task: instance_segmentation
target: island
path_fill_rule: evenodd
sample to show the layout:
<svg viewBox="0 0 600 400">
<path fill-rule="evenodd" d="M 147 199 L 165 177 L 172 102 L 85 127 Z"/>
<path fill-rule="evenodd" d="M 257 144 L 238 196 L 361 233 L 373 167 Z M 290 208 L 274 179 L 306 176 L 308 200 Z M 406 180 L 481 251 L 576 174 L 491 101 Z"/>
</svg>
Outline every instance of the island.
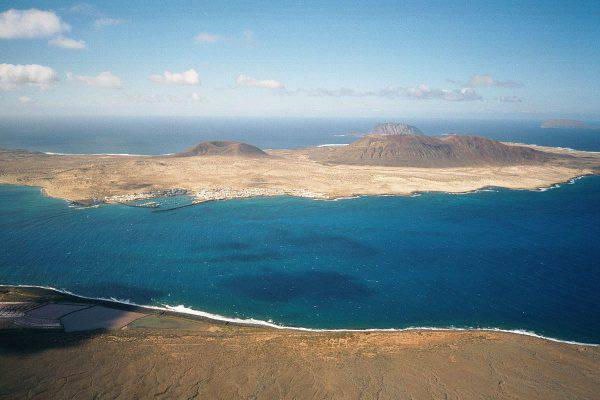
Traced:
<svg viewBox="0 0 600 400">
<path fill-rule="evenodd" d="M 555 128 L 572 129 L 596 129 L 600 128 L 586 123 L 584 121 L 568 119 L 550 119 L 543 122 L 539 127 L 549 129 Z"/>
<path fill-rule="evenodd" d="M 179 153 L 152 156 L 136 155 L 65 155 L 9 149 L 0 150 L 0 183 L 41 187 L 46 195 L 82 204 L 120 203 L 172 195 L 188 194 L 196 202 L 260 196 L 294 196 L 325 200 L 371 195 L 406 195 L 432 191 L 462 193 L 489 187 L 500 187 L 514 189 L 541 189 L 578 177 L 598 173 L 600 166 L 600 153 L 512 143 L 504 143 L 481 137 L 457 135 L 427 136 L 414 127 L 387 124 L 378 126 L 349 145 L 295 149 L 263 150 L 246 143 L 226 141 L 203 142 Z"/>
<path fill-rule="evenodd" d="M 263 399 L 286 398 L 391 398 L 432 399 L 530 398 L 553 399 L 596 398 L 600 382 L 600 350 L 598 346 L 570 344 L 522 334 L 487 330 L 319 331 L 285 329 L 246 323 L 232 323 L 165 310 L 159 310 L 100 300 L 91 300 L 42 288 L 0 287 L 0 397 L 9 393 L 11 398 L 252 398 Z"/>
</svg>

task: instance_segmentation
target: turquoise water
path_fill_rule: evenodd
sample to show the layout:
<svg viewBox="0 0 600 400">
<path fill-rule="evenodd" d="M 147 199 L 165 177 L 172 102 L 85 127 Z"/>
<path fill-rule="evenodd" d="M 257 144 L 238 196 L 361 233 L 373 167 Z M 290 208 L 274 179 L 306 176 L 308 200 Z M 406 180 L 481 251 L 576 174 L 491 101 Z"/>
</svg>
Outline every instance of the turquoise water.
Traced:
<svg viewBox="0 0 600 400">
<path fill-rule="evenodd" d="M 329 202 L 283 197 L 214 202 L 165 212 L 117 205 L 82 209 L 69 207 L 65 201 L 43 197 L 37 188 L 0 186 L 0 283 L 52 286 L 86 296 L 125 299 L 141 304 L 179 305 L 231 317 L 271 320 L 278 324 L 316 328 L 400 328 L 412 326 L 459 327 L 492 327 L 529 330 L 549 337 L 600 344 L 600 177 L 590 177 L 543 192 L 499 190 L 460 195 L 430 193 L 415 197 L 370 197 Z"/>
</svg>

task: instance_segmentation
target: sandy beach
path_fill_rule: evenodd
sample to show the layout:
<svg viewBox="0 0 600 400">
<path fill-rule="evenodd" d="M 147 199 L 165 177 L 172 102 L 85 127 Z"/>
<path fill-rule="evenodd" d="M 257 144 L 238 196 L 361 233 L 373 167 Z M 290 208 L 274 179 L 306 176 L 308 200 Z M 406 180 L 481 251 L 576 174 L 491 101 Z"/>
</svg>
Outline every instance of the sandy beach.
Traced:
<svg viewBox="0 0 600 400">
<path fill-rule="evenodd" d="M 311 160 L 308 155 L 311 150 L 267 150 L 271 157 L 254 158 L 215 156 L 178 157 L 166 156 L 82 155 L 60 155 L 7 150 L 0 152 L 0 183 L 34 186 L 40 186 L 48 196 L 83 202 L 124 202 L 161 196 L 174 189 L 187 193 L 199 201 L 249 197 L 286 195 L 320 199 L 332 199 L 368 195 L 407 195 L 417 192 L 437 191 L 454 193 L 467 192 L 491 186 L 515 189 L 534 189 L 552 186 L 579 176 L 597 173 L 600 166 L 600 153 L 535 146 L 535 149 L 568 156 L 541 164 L 450 168 L 421 168 L 323 164 Z"/>
<path fill-rule="evenodd" d="M 122 315 L 136 313 L 132 322 L 122 321 L 109 328 L 66 332 L 62 329 L 36 329 L 4 325 L 0 332 L 0 398 L 195 398 L 303 398 L 462 399 L 497 398 L 564 399 L 594 399 L 600 387 L 600 351 L 598 347 L 567 344 L 511 333 L 480 331 L 325 332 L 305 332 L 239 325 L 70 297 L 40 289 L 18 289 L 3 287 L 0 302 L 34 302 L 56 316 L 56 308 L 48 309 L 49 305 L 67 304 L 71 307 L 104 307 Z M 80 313 L 71 309 L 69 315 Z"/>
</svg>

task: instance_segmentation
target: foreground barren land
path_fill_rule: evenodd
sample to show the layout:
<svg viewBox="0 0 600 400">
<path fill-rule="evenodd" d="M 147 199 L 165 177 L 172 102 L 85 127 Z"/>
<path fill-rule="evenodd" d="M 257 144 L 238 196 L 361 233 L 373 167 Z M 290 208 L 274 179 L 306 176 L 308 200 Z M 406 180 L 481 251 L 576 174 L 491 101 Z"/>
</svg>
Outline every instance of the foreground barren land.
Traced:
<svg viewBox="0 0 600 400">
<path fill-rule="evenodd" d="M 92 301 L 38 289 L 0 288 L 0 303 L 6 315 L 20 307 L 29 309 L 29 316 L 14 318 L 12 326 L 6 317 L 0 331 L 0 398 L 13 399 L 112 398 L 313 399 L 483 399 L 595 399 L 600 389 L 600 351 L 598 347 L 568 344 L 518 334 L 484 331 L 318 332 L 302 331 L 230 324 L 128 306 Z M 135 320 L 122 327 L 126 319 L 114 317 L 110 328 L 67 332 L 60 328 L 44 329 L 39 327 L 43 313 L 56 315 L 58 306 L 115 309 L 123 314 L 135 314 Z M 61 319 L 66 328 L 76 329 L 73 323 L 72 313 Z"/>
<path fill-rule="evenodd" d="M 515 189 L 533 189 L 551 186 L 579 176 L 597 173 L 600 169 L 600 153 L 576 151 L 566 149 L 529 146 L 554 156 L 544 162 L 515 165 L 480 165 L 464 167 L 424 167 L 332 164 L 313 160 L 314 149 L 292 150 L 270 150 L 262 157 L 251 157 L 227 154 L 186 156 L 62 155 L 12 150 L 0 150 L 0 183 L 42 187 L 48 196 L 83 202 L 120 202 L 155 197 L 175 189 L 193 196 L 199 201 L 245 197 L 286 195 L 322 199 L 332 199 L 364 195 L 406 195 L 417 192 L 435 191 L 452 192 L 467 192 L 486 187 L 501 187 Z"/>
</svg>

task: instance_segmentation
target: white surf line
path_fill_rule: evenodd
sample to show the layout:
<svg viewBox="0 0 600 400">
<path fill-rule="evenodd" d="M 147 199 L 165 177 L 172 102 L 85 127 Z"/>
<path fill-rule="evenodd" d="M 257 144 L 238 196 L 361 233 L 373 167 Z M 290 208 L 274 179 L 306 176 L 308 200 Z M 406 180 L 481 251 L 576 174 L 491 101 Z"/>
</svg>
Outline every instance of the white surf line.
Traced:
<svg viewBox="0 0 600 400">
<path fill-rule="evenodd" d="M 592 176 L 592 174 L 589 174 L 585 175 L 577 176 L 568 180 L 567 181 L 558 183 L 544 187 L 540 187 L 536 189 L 534 189 L 531 191 L 544 192 L 553 189 L 559 188 L 564 185 L 567 184 L 574 184 L 579 180 L 584 178 L 587 176 Z"/>
<path fill-rule="evenodd" d="M 345 143 L 331 143 L 327 144 L 322 144 L 316 146 L 318 147 L 335 147 L 346 146 L 349 144 Z"/>
<path fill-rule="evenodd" d="M 286 197 L 303 199 L 307 199 L 315 201 L 324 201 L 333 202 L 341 200 L 349 200 L 358 199 L 366 197 L 419 197 L 426 194 L 470 195 L 485 192 L 497 192 L 501 190 L 516 191 L 544 192 L 551 189 L 559 188 L 565 184 L 574 184 L 579 180 L 587 177 L 596 176 L 596 174 L 586 174 L 577 176 L 559 183 L 549 185 L 535 188 L 509 188 L 498 186 L 487 186 L 477 189 L 462 192 L 432 191 L 425 190 L 406 193 L 384 194 L 373 194 L 346 196 L 334 198 L 313 197 L 307 196 L 279 194 L 271 196 L 269 195 L 261 195 L 246 197 L 237 197 L 207 200 L 198 202 L 193 204 L 200 204 L 218 201 L 241 200 L 261 198 Z M 53 197 L 46 195 L 44 187 L 23 185 L 7 183 L 0 183 L 0 185 L 6 185 L 28 187 L 36 187 L 40 188 L 42 195 L 51 198 Z M 105 205 L 114 205 L 114 203 L 103 203 L 90 206 L 74 206 L 70 205 L 71 208 L 78 209 L 94 208 Z M 57 198 L 71 204 L 72 200 L 61 198 Z M 163 198 L 166 196 L 158 196 L 152 198 Z"/>
<path fill-rule="evenodd" d="M 169 156 L 175 153 L 167 153 L 154 155 L 142 154 L 118 153 L 65 153 L 47 152 L 43 152 L 43 154 L 49 155 L 72 156 L 116 156 L 139 157 L 148 157 Z"/>
<path fill-rule="evenodd" d="M 198 316 L 214 321 L 231 323 L 237 325 L 243 325 L 262 326 L 282 330 L 288 330 L 310 332 L 356 333 L 367 332 L 396 332 L 419 331 L 437 331 L 444 332 L 461 331 L 496 332 L 515 334 L 537 338 L 554 342 L 572 345 L 598 347 L 600 344 L 572 341 L 543 336 L 531 331 L 519 329 L 506 329 L 490 327 L 422 327 L 412 326 L 404 328 L 373 328 L 355 329 L 349 328 L 327 329 L 311 328 L 281 325 L 275 323 L 270 320 L 266 321 L 252 318 L 245 319 L 241 318 L 228 317 L 203 311 L 194 310 L 183 305 L 171 306 L 163 303 L 163 307 L 137 304 L 126 300 L 112 298 L 94 297 L 79 295 L 64 289 L 58 289 L 53 287 L 37 285 L 14 285 L 0 284 L 0 287 L 10 287 L 37 288 L 49 290 L 73 296 L 81 299 L 105 301 L 120 304 L 138 307 L 143 309 L 174 312 L 183 316 L 188 315 Z"/>
<path fill-rule="evenodd" d="M 418 197 L 424 194 L 437 194 L 460 195 L 464 195 L 475 194 L 485 192 L 498 192 L 502 190 L 511 191 L 543 192 L 552 189 L 558 188 L 566 184 L 575 184 L 577 181 L 587 177 L 595 176 L 595 174 L 586 174 L 582 175 L 579 175 L 561 182 L 534 188 L 511 188 L 499 186 L 486 186 L 476 189 L 459 192 L 437 191 L 433 190 L 415 191 L 405 195 L 403 194 L 359 195 L 351 198 L 370 197 L 399 197 L 401 196 Z"/>
<path fill-rule="evenodd" d="M 548 148 L 561 150 L 566 151 L 571 153 L 574 152 L 585 153 L 596 154 L 600 154 L 600 151 L 574 149 L 569 147 L 557 146 L 540 145 L 533 143 L 511 142 L 500 141 L 500 142 L 508 145 L 525 146 L 527 147 L 532 146 L 543 148 Z"/>
</svg>

